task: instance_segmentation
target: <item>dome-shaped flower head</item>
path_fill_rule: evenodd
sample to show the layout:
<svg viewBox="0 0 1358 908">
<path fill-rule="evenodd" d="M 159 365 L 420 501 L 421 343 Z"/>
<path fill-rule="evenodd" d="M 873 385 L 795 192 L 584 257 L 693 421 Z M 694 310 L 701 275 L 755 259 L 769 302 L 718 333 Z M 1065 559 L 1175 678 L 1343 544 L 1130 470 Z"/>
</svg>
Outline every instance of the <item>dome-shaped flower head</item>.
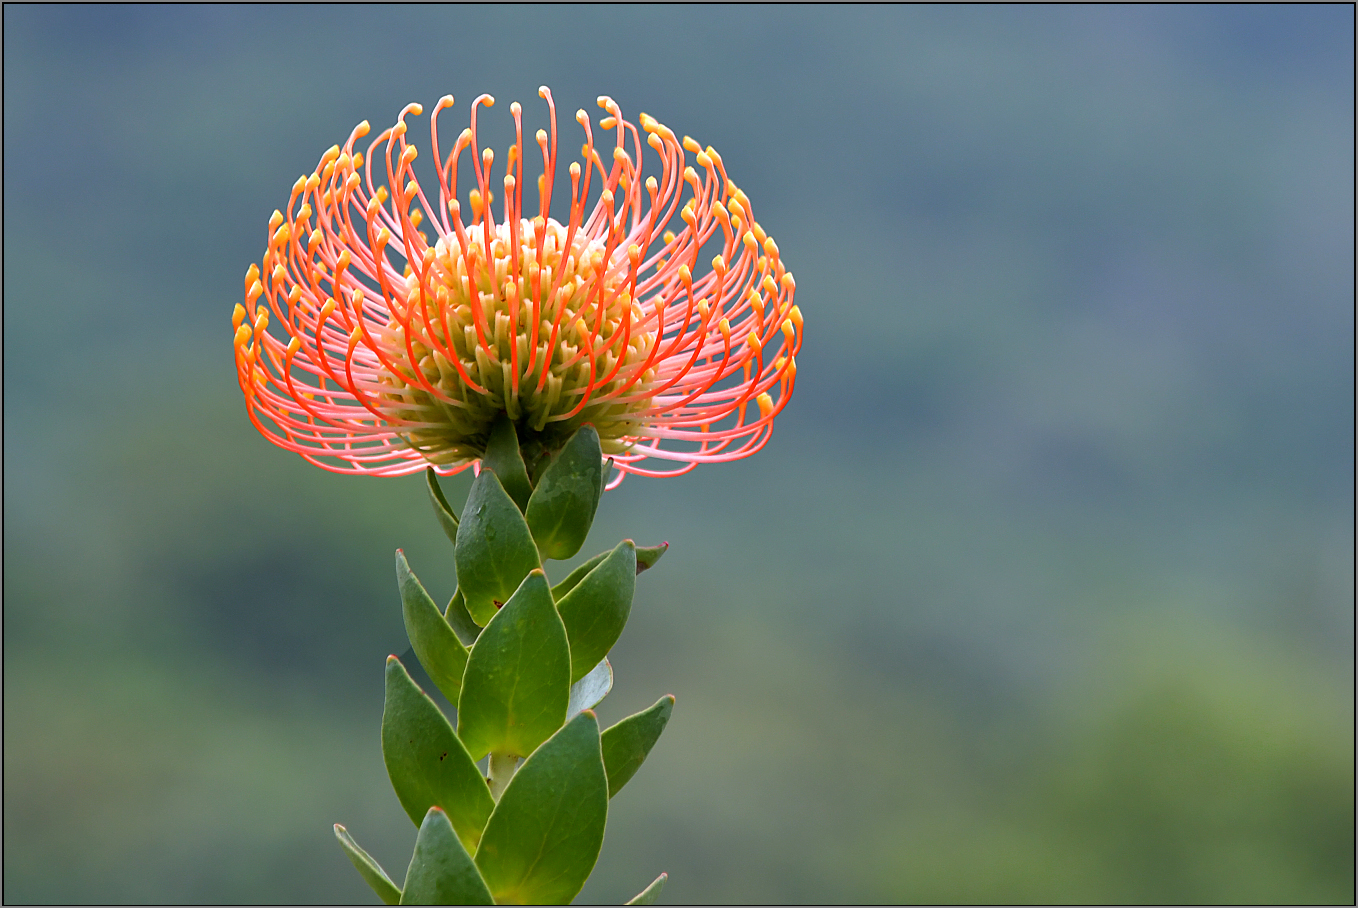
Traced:
<svg viewBox="0 0 1358 908">
<path fill-rule="evenodd" d="M 569 213 L 559 221 L 548 210 L 558 174 L 556 117 L 551 93 L 543 87 L 551 125 L 534 136 L 542 161 L 534 205 L 528 205 L 521 107 L 511 104 L 516 138 L 496 176 L 496 155 L 477 141 L 477 109 L 495 103 L 485 94 L 472 102 L 470 124 L 442 157 L 437 117 L 454 99 L 442 97 L 430 117 L 435 186 L 422 185 L 415 175 L 416 146 L 407 142 L 407 117 L 423 113 L 414 103 L 361 151 L 355 146 L 370 130 L 365 121 L 294 184 L 286 209 L 272 214 L 267 252 L 245 277 L 245 303 L 234 312 L 236 367 L 253 423 L 270 440 L 333 472 L 400 475 L 434 464 L 440 473 L 458 472 L 482 457 L 491 426 L 504 412 L 514 424 L 526 459 L 557 449 L 579 426 L 592 423 L 619 470 L 648 476 L 687 471 L 698 463 L 734 460 L 761 449 L 794 386 L 802 320 L 777 246 L 756 221 L 748 197 L 728 178 L 720 155 L 642 114 L 639 129 L 605 96 L 601 153 L 584 110 L 575 115 L 585 134 L 581 161 L 569 164 Z M 470 164 L 471 183 L 459 196 L 459 159 Z"/>
</svg>

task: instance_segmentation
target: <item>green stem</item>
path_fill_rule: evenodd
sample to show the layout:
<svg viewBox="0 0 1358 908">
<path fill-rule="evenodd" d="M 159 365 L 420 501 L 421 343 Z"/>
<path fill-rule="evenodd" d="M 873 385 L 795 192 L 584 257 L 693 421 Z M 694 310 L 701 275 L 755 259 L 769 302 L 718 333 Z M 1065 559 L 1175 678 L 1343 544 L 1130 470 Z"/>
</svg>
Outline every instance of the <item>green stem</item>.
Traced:
<svg viewBox="0 0 1358 908">
<path fill-rule="evenodd" d="M 489 777 L 490 790 L 493 798 L 497 803 L 502 793 L 515 773 L 519 760 L 517 756 L 492 752 L 490 756 L 489 767 L 490 779 Z"/>
</svg>

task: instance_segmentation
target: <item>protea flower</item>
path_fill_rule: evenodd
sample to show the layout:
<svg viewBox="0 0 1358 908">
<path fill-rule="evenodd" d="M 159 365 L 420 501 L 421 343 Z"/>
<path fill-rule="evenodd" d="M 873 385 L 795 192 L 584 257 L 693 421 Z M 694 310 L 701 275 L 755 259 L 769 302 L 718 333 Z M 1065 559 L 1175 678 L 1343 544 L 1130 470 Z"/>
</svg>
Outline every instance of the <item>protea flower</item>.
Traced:
<svg viewBox="0 0 1358 908">
<path fill-rule="evenodd" d="M 699 463 L 738 459 L 761 448 L 794 386 L 802 320 L 777 246 L 755 220 L 748 197 L 727 176 L 719 154 L 641 114 L 639 131 L 605 95 L 600 129 L 615 131 L 611 153 L 601 157 L 584 110 L 575 115 L 585 134 L 581 162 L 570 164 L 570 211 L 563 224 L 548 211 L 557 169 L 557 132 L 552 95 L 542 87 L 552 127 L 535 133 L 543 163 L 535 211 L 526 210 L 521 106 L 512 103 L 516 140 L 506 157 L 499 185 L 493 187 L 495 154 L 477 143 L 477 110 L 495 102 L 482 94 L 447 158 L 441 157 L 437 120 L 454 98 L 442 97 L 430 117 L 437 192 L 422 187 L 413 172 L 417 148 L 406 141 L 406 117 L 423 113 L 412 103 L 361 152 L 354 145 L 370 131 L 366 120 L 294 184 L 286 209 L 272 214 L 267 252 L 245 277 L 245 304 L 234 312 L 236 367 L 253 423 L 270 440 L 333 472 L 399 476 L 433 465 L 443 474 L 467 468 L 483 454 L 490 427 L 503 411 L 513 422 L 526 458 L 552 451 L 584 423 L 591 423 L 620 471 L 648 475 L 685 472 Z M 476 186 L 459 198 L 458 161 L 469 152 Z M 502 219 L 496 219 L 493 189 L 501 189 Z M 680 464 L 655 469 L 655 460 Z"/>
</svg>

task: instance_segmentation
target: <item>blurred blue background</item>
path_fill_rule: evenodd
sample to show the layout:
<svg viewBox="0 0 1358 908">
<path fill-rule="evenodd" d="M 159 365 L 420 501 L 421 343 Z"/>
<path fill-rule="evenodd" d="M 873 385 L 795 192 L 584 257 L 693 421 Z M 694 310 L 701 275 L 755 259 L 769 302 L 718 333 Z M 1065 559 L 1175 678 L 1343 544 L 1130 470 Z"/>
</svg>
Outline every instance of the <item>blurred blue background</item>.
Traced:
<svg viewBox="0 0 1358 908">
<path fill-rule="evenodd" d="M 1350 7 L 1065 8 L 14 7 L 4 7 L 4 899 L 8 902 L 372 902 L 329 830 L 342 821 L 399 879 L 415 837 L 388 786 L 379 751 L 383 656 L 406 650 L 391 562 L 400 545 L 437 599 L 453 590 L 451 550 L 428 509 L 422 481 L 329 475 L 270 445 L 248 423 L 232 365 L 230 312 L 292 182 L 361 119 L 390 124 L 404 103 L 455 94 L 454 124 L 482 90 L 501 101 L 485 120 L 508 133 L 508 100 L 523 101 L 530 128 L 544 118 L 535 88 L 550 84 L 562 111 L 563 157 L 577 140 L 571 113 L 603 92 L 717 148 L 796 275 L 807 328 L 796 393 L 761 455 L 668 480 L 631 479 L 605 497 L 586 555 L 628 536 L 672 550 L 643 580 L 601 718 L 610 722 L 674 692 L 675 719 L 645 767 L 613 804 L 603 855 L 580 901 L 620 903 L 667 870 L 666 902 L 1351 902 L 1354 897 L 1354 10 Z"/>
</svg>

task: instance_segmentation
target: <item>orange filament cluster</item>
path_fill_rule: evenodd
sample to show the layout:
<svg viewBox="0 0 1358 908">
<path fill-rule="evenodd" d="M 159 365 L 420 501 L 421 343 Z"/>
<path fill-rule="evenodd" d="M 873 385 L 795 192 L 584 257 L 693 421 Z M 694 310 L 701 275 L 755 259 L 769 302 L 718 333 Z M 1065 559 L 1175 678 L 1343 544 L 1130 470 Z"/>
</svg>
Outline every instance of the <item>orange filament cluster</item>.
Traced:
<svg viewBox="0 0 1358 908">
<path fill-rule="evenodd" d="M 418 150 L 406 141 L 406 117 L 423 112 L 413 103 L 361 152 L 354 145 L 370 131 L 366 121 L 295 183 L 287 207 L 271 218 L 268 250 L 245 277 L 245 301 L 233 314 L 237 371 L 253 423 L 269 440 L 335 472 L 400 475 L 434 464 L 445 474 L 467 468 L 482 455 L 490 427 L 502 411 L 514 421 L 522 444 L 550 451 L 584 423 L 592 424 L 621 472 L 661 476 L 748 455 L 762 447 L 794 386 L 802 326 L 793 277 L 782 265 L 776 244 L 755 221 L 748 197 L 728 179 L 720 155 L 642 114 L 639 127 L 625 119 L 611 98 L 600 97 L 601 129 L 615 131 L 610 154 L 600 154 L 584 110 L 575 117 L 586 133 L 581 162 L 570 164 L 570 212 L 563 224 L 549 214 L 558 142 L 552 94 L 543 87 L 551 125 L 534 136 L 542 158 L 535 211 L 525 206 L 522 110 L 512 103 L 516 137 L 495 186 L 495 155 L 477 143 L 477 111 L 494 100 L 483 94 L 472 103 L 471 120 L 445 159 L 440 153 L 437 119 L 453 98 L 441 98 L 431 116 L 432 151 L 438 174 L 436 193 L 427 193 L 413 173 Z M 460 198 L 457 163 L 468 153 L 475 184 Z"/>
</svg>

